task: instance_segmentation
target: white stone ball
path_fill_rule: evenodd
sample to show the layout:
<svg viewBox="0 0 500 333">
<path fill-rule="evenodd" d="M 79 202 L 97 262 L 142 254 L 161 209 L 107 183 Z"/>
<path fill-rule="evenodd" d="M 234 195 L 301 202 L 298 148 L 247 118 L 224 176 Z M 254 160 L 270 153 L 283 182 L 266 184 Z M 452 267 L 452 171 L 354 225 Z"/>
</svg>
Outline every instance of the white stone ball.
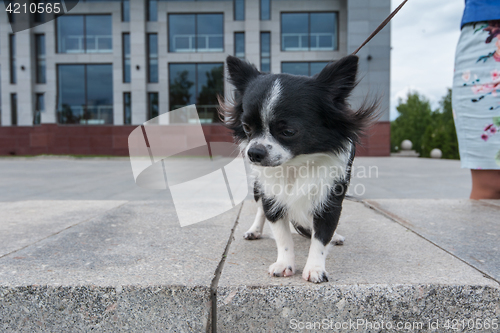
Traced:
<svg viewBox="0 0 500 333">
<path fill-rule="evenodd" d="M 401 149 L 404 150 L 411 150 L 412 148 L 412 142 L 409 140 L 403 140 L 401 144 Z"/>
<path fill-rule="evenodd" d="M 434 149 L 430 152 L 431 159 L 432 158 L 440 159 L 442 156 L 442 151 L 440 149 L 436 148 Z"/>
</svg>

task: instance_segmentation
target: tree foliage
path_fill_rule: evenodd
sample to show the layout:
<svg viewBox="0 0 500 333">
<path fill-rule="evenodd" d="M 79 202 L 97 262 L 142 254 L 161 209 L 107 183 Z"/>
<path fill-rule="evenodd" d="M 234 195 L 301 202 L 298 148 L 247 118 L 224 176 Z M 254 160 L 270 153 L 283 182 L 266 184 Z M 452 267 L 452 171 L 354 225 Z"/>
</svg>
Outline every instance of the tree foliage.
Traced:
<svg viewBox="0 0 500 333">
<path fill-rule="evenodd" d="M 432 111 L 428 100 L 423 96 L 415 92 L 409 92 L 406 102 L 399 100 L 399 104 L 396 108 L 400 115 L 397 119 L 391 122 L 391 150 L 396 152 L 396 147 L 400 146 L 401 142 L 406 139 L 410 140 L 413 144 L 413 149 L 419 153 L 423 157 L 430 157 L 431 149 L 438 148 L 443 152 L 443 158 L 452 159 L 459 159 L 458 144 L 451 103 L 451 89 L 448 89 L 447 95 L 443 97 L 440 103 L 440 109 Z"/>
</svg>

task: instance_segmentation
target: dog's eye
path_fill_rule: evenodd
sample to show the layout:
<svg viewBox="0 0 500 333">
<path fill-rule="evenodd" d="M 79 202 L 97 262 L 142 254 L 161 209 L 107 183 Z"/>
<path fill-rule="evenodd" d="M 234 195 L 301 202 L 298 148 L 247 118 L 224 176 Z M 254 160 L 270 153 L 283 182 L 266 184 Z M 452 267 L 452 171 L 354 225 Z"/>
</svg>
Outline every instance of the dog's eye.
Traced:
<svg viewBox="0 0 500 333">
<path fill-rule="evenodd" d="M 246 124 L 242 124 L 244 132 L 248 135 L 251 133 L 251 129 L 250 126 L 249 126 Z"/>
<path fill-rule="evenodd" d="M 296 131 L 291 129 L 287 129 L 285 130 L 284 130 L 280 133 L 285 137 L 290 137 L 295 135 L 296 133 Z"/>
</svg>

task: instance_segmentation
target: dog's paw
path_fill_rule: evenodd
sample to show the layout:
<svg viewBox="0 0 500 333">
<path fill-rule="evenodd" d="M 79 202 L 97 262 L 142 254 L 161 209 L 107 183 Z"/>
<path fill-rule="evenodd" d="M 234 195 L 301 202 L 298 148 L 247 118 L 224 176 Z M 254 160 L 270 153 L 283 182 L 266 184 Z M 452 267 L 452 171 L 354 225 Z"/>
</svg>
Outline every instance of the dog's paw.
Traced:
<svg viewBox="0 0 500 333">
<path fill-rule="evenodd" d="M 262 234 L 260 232 L 254 231 L 248 231 L 243 235 L 244 239 L 249 240 L 253 240 L 260 239 Z"/>
<path fill-rule="evenodd" d="M 271 276 L 280 277 L 284 277 L 291 276 L 295 273 L 295 269 L 294 264 L 289 264 L 282 262 L 275 262 L 274 264 L 270 265 L 269 269 L 269 273 Z"/>
<path fill-rule="evenodd" d="M 322 267 L 318 266 L 312 266 L 310 267 L 306 266 L 303 271 L 302 276 L 304 280 L 309 281 L 314 283 L 329 282 L 328 278 L 327 273 Z"/>
<path fill-rule="evenodd" d="M 334 245 L 343 245 L 345 240 L 345 237 L 342 236 L 336 233 L 335 233 L 332 238 L 332 239 L 330 243 Z"/>
</svg>

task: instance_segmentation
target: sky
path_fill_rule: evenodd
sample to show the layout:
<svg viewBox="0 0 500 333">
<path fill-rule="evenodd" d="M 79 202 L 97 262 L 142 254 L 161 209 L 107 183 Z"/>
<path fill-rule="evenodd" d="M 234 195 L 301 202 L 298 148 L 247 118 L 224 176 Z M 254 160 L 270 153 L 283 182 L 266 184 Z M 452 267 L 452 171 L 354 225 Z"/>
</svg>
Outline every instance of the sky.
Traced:
<svg viewBox="0 0 500 333">
<path fill-rule="evenodd" d="M 396 108 L 399 98 L 405 99 L 409 90 L 416 91 L 425 96 L 430 102 L 433 110 L 439 108 L 439 102 L 447 92 L 447 88 L 451 88 L 453 79 L 454 57 L 455 50 L 460 34 L 460 23 L 464 7 L 464 0 L 409 0 L 406 4 L 393 19 L 391 25 L 391 98 L 390 117 L 392 121 L 398 114 Z M 396 8 L 403 0 L 391 0 L 391 9 Z"/>
</svg>

